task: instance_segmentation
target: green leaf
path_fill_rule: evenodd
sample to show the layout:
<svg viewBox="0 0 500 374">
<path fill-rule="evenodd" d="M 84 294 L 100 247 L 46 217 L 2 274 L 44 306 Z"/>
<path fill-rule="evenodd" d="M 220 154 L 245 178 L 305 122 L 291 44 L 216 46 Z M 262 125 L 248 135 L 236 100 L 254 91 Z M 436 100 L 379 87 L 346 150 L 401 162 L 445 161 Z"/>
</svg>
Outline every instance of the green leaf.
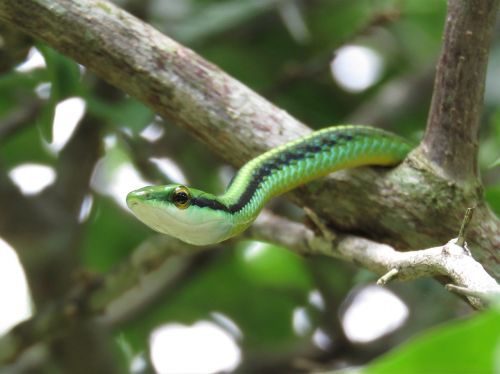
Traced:
<svg viewBox="0 0 500 374">
<path fill-rule="evenodd" d="M 249 0 L 245 1 L 234 1 L 216 2 L 201 7 L 191 15 L 188 22 L 184 19 L 175 23 L 170 28 L 177 38 L 185 43 L 199 42 L 216 34 L 228 30 L 242 22 L 267 11 L 269 8 L 276 7 L 276 2 L 265 0 Z"/>
<path fill-rule="evenodd" d="M 93 212 L 86 226 L 85 239 L 83 245 L 82 253 L 83 263 L 93 271 L 105 272 L 129 255 L 131 251 L 139 245 L 150 232 L 147 227 L 137 224 L 136 219 L 122 209 L 113 201 L 107 197 L 100 196 L 96 194 L 93 208 Z M 102 240 L 103 237 L 113 238 L 113 240 Z"/>
<path fill-rule="evenodd" d="M 80 81 L 80 72 L 77 63 L 58 53 L 49 47 L 42 45 L 37 46 L 45 60 L 49 77 L 51 84 L 51 89 L 50 98 L 48 104 L 44 106 L 44 109 L 40 118 L 39 125 L 42 135 L 48 142 L 52 142 L 52 129 L 56 105 L 61 101 L 72 96 L 82 95 L 83 91 Z"/>
<path fill-rule="evenodd" d="M 1 145 L 0 150 L 0 157 L 7 168 L 11 168 L 17 165 L 29 162 L 52 164 L 56 161 L 47 151 L 40 140 L 40 134 L 36 126 L 30 125 L 20 131 L 7 142 Z"/>
<path fill-rule="evenodd" d="M 256 242 L 242 242 L 236 253 L 240 261 L 241 273 L 251 279 L 256 283 L 264 287 L 273 287 L 277 289 L 281 288 L 282 290 L 291 289 L 301 290 L 305 293 L 313 287 L 313 283 L 304 259 L 284 248 L 264 243 Z"/>
<path fill-rule="evenodd" d="M 491 310 L 467 319 L 456 321 L 428 332 L 397 348 L 386 355 L 378 359 L 372 364 L 360 370 L 355 370 L 356 373 L 370 374 L 387 373 L 403 373 L 407 374 L 434 373 L 495 373 L 500 369 L 500 310 Z"/>
<path fill-rule="evenodd" d="M 146 106 L 133 98 L 126 98 L 118 102 L 108 103 L 97 97 L 90 95 L 87 99 L 88 108 L 88 112 L 92 114 L 105 119 L 111 123 L 127 128 L 135 134 L 139 134 L 142 129 L 153 121 L 154 117 L 154 113 Z"/>
<path fill-rule="evenodd" d="M 500 166 L 500 158 L 499 158 L 488 167 L 490 168 L 494 168 L 498 166 Z"/>
<path fill-rule="evenodd" d="M 495 185 L 497 186 L 490 186 L 486 187 L 485 192 L 485 198 L 488 203 L 495 213 L 500 216 L 500 185 Z"/>
</svg>

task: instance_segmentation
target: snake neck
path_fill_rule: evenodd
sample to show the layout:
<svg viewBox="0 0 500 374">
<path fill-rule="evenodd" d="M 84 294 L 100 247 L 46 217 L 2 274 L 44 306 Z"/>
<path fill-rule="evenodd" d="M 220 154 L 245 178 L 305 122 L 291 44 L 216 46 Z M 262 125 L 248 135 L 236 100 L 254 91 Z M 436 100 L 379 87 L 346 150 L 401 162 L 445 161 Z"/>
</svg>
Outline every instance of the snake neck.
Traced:
<svg viewBox="0 0 500 374">
<path fill-rule="evenodd" d="M 403 160 L 411 148 L 410 144 L 400 137 L 382 130 L 363 126 L 337 126 L 312 133 L 308 136 L 269 151 L 245 164 L 236 175 L 223 195 L 219 196 L 218 200 L 231 217 L 237 232 L 243 231 L 255 219 L 262 208 L 270 198 L 288 191 L 300 185 L 340 169 L 366 165 L 394 165 Z"/>
</svg>

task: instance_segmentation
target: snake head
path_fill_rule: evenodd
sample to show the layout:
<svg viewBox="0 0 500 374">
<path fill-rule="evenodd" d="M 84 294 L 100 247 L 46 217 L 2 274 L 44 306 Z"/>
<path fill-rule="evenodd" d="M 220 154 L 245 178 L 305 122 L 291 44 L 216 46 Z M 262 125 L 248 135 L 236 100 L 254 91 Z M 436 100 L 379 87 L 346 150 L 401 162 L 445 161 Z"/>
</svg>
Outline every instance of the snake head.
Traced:
<svg viewBox="0 0 500 374">
<path fill-rule="evenodd" d="M 227 238 L 232 226 L 232 220 L 225 205 L 218 200 L 216 196 L 178 184 L 171 184 L 159 186 L 149 186 L 130 192 L 127 196 L 127 205 L 138 219 L 151 228 L 157 231 L 177 238 L 185 242 L 196 245 L 207 245 L 219 242 Z"/>
</svg>

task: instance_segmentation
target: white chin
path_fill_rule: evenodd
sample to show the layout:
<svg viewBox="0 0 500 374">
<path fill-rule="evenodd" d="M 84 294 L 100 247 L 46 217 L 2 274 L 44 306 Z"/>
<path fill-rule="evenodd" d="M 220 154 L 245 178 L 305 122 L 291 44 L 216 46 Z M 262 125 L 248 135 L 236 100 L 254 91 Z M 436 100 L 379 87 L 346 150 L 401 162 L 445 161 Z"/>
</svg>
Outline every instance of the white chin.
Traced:
<svg viewBox="0 0 500 374">
<path fill-rule="evenodd" d="M 154 207 L 137 204 L 131 209 L 137 218 L 151 228 L 158 232 L 172 236 L 180 240 L 193 245 L 208 245 L 217 243 L 226 239 L 227 235 L 230 230 L 230 225 L 224 221 L 222 217 L 214 217 L 214 219 L 202 221 L 194 217 L 190 213 L 188 209 L 182 211 L 177 209 L 173 212 L 163 207 Z"/>
</svg>

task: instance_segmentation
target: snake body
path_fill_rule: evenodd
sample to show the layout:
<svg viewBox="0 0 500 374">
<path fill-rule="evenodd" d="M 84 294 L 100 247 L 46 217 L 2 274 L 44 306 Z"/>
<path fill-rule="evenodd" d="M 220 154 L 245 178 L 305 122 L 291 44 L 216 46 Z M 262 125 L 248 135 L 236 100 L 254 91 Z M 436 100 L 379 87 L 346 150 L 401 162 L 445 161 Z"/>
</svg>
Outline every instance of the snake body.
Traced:
<svg viewBox="0 0 500 374">
<path fill-rule="evenodd" d="M 178 238 L 183 241 L 197 245 L 213 244 L 225 240 L 242 232 L 253 222 L 269 199 L 310 181 L 340 169 L 350 168 L 365 165 L 395 165 L 402 161 L 411 149 L 410 144 L 403 138 L 383 130 L 365 126 L 348 126 L 331 127 L 314 132 L 309 135 L 271 150 L 251 160 L 240 169 L 224 193 L 218 196 L 178 184 L 145 187 L 131 192 L 127 195 L 127 204 L 138 219 L 155 230 Z"/>
</svg>

